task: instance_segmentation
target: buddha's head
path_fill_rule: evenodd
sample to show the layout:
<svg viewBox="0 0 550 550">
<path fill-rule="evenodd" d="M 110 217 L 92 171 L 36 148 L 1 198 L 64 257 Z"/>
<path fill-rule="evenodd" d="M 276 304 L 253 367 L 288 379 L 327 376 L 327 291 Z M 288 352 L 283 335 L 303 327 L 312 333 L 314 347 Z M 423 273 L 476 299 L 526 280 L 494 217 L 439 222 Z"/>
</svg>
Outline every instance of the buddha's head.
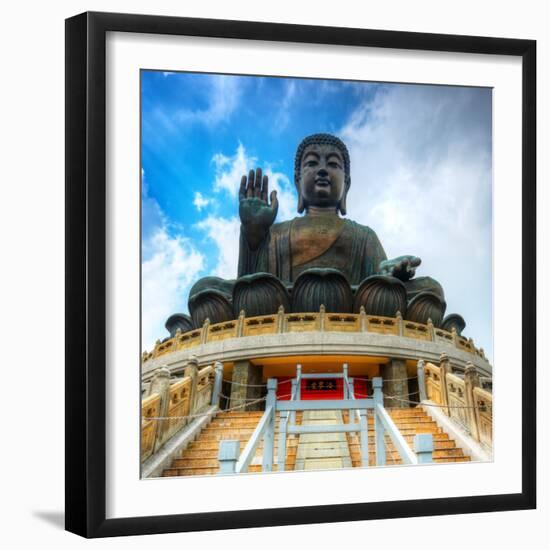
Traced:
<svg viewBox="0 0 550 550">
<path fill-rule="evenodd" d="M 344 215 L 346 214 L 346 197 L 351 183 L 350 172 L 350 158 L 346 145 L 338 138 L 329 134 L 315 134 L 307 137 L 298 146 L 295 159 L 295 183 L 298 193 L 298 212 L 300 213 L 312 206 L 327 208 L 333 207 Z"/>
</svg>

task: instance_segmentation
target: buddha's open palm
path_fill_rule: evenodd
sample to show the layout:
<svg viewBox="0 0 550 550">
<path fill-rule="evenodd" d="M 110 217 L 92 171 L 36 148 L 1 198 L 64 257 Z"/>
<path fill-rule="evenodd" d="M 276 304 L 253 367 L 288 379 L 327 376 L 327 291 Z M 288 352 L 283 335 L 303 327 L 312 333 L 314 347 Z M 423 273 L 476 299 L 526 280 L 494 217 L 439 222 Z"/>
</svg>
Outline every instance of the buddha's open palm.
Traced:
<svg viewBox="0 0 550 550">
<path fill-rule="evenodd" d="M 390 275 L 395 277 L 403 281 L 408 281 L 414 277 L 417 268 L 421 263 L 421 259 L 415 256 L 409 255 L 405 255 L 392 259 L 383 261 L 380 263 L 379 270 L 381 274 Z"/>
<path fill-rule="evenodd" d="M 268 175 L 262 175 L 262 170 L 258 167 L 256 171 L 250 170 L 248 177 L 245 175 L 242 176 L 239 194 L 239 212 L 242 225 L 249 243 L 254 249 L 265 236 L 276 217 L 278 209 L 278 204 L 277 193 L 274 189 L 269 196 L 268 202 Z"/>
</svg>

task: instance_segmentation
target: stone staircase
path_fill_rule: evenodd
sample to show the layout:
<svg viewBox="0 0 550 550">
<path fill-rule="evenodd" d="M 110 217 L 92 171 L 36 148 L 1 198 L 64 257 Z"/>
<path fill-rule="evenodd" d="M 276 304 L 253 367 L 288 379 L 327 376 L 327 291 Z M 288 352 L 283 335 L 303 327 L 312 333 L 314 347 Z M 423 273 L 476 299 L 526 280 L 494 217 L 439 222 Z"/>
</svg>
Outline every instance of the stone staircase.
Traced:
<svg viewBox="0 0 550 550">
<path fill-rule="evenodd" d="M 411 449 L 413 448 L 413 441 L 416 434 L 428 433 L 433 435 L 434 445 L 433 461 L 437 463 L 470 461 L 470 457 L 464 455 L 463 451 L 456 444 L 429 416 L 422 408 L 398 408 L 394 409 L 386 409 Z M 360 442 L 358 434 L 347 434 L 353 468 L 361 466 Z M 386 462 L 387 466 L 402 464 L 402 461 L 389 436 L 386 434 Z M 369 431 L 369 465 L 375 466 L 374 421 L 370 414 L 368 419 Z M 345 423 L 348 417 L 347 410 L 344 414 Z"/>
<path fill-rule="evenodd" d="M 315 470 L 348 468 L 352 467 L 349 444 L 345 433 L 314 433 L 312 434 L 300 434 L 297 447 L 295 470 Z M 343 424 L 342 412 L 338 410 L 314 411 L 303 411 L 302 424 L 313 426 Z"/>
<path fill-rule="evenodd" d="M 242 452 L 262 415 L 263 411 L 234 411 L 219 413 L 206 428 L 204 428 L 195 441 L 189 444 L 163 473 L 163 477 L 216 474 L 219 470 L 218 453 L 220 440 L 228 439 L 239 440 Z M 352 467 L 361 467 L 360 446 L 358 434 L 322 434 L 329 437 L 309 436 L 287 436 L 286 470 L 305 469 L 312 469 L 334 468 L 335 453 L 334 448 L 342 446 L 341 439 L 347 440 L 349 452 L 340 453 L 347 465 L 350 458 Z M 412 448 L 414 436 L 419 433 L 431 433 L 434 438 L 434 463 L 471 461 L 448 435 L 420 408 L 387 410 L 407 442 Z M 402 462 L 389 437 L 386 436 L 386 457 L 387 465 L 401 464 Z M 369 465 L 375 465 L 374 425 L 373 419 L 369 416 Z M 260 472 L 262 468 L 263 443 L 260 444 L 248 472 Z M 277 415 L 275 431 L 274 471 L 277 470 L 276 459 L 277 455 L 279 415 Z M 301 425 L 303 413 L 297 412 L 296 423 Z M 325 423 L 320 419 L 315 421 L 312 417 L 303 423 Z M 348 414 L 345 410 L 342 414 L 346 423 Z M 326 458 L 326 464 L 317 458 Z M 313 439 L 319 439 L 318 445 Z"/>
<path fill-rule="evenodd" d="M 226 413 L 219 413 L 206 428 L 204 428 L 196 440 L 188 445 L 181 453 L 179 457 L 174 459 L 170 467 L 162 472 L 163 477 L 196 475 L 210 475 L 219 472 L 218 452 L 220 440 L 240 440 L 240 448 L 242 452 L 263 414 L 263 411 L 233 411 Z M 287 436 L 286 470 L 295 470 L 296 456 L 298 438 L 294 436 Z M 248 469 L 249 472 L 260 472 L 262 467 L 263 441 L 261 442 L 253 460 Z M 274 459 L 273 471 L 277 470 L 276 460 L 278 447 L 279 412 L 276 418 L 275 430 Z M 302 412 L 296 412 L 296 424 L 301 423 Z"/>
</svg>

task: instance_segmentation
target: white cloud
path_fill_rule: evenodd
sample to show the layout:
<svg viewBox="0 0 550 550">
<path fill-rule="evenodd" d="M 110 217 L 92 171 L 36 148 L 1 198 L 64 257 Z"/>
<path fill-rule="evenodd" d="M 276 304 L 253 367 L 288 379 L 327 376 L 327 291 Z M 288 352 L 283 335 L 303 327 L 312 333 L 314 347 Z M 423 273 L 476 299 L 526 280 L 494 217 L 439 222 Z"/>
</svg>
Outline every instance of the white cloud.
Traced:
<svg viewBox="0 0 550 550">
<path fill-rule="evenodd" d="M 142 169 L 142 346 L 144 350 L 152 349 L 156 340 L 164 338 L 168 335 L 164 326 L 166 319 L 173 313 L 187 312 L 187 301 L 189 289 L 196 280 L 205 263 L 205 257 L 191 244 L 190 240 L 179 234 L 171 235 L 168 229 L 168 219 L 155 199 L 149 196 L 149 191 L 144 171 Z"/>
<path fill-rule="evenodd" d="M 445 288 L 448 313 L 457 312 L 463 315 L 468 325 L 465 332 L 491 354 L 491 292 L 491 196 L 490 105 L 487 95 L 480 106 L 479 92 L 466 89 L 430 88 L 400 86 L 376 95 L 373 100 L 364 102 L 353 114 L 339 133 L 350 149 L 352 184 L 348 199 L 348 216 L 376 230 L 389 258 L 404 254 L 418 255 L 424 260 L 416 276 L 428 275 L 438 280 Z"/>
<path fill-rule="evenodd" d="M 175 117 L 178 122 L 193 123 L 201 123 L 208 126 L 213 126 L 226 121 L 238 106 L 241 95 L 241 89 L 239 83 L 239 79 L 231 76 L 219 75 L 212 75 L 208 77 L 205 94 L 208 102 L 207 109 L 190 110 L 192 109 L 181 109 L 175 112 Z"/>
<path fill-rule="evenodd" d="M 144 260 L 142 264 L 142 343 L 143 349 L 151 349 L 157 339 L 162 339 L 168 335 L 164 327 L 164 323 L 169 316 L 175 312 L 187 312 L 187 300 L 189 288 L 196 280 L 204 265 L 204 256 L 195 249 L 188 240 L 180 236 L 170 236 L 164 227 L 160 227 L 143 246 Z"/>
<path fill-rule="evenodd" d="M 257 158 L 247 156 L 244 146 L 240 142 L 234 156 L 228 157 L 220 153 L 215 154 L 212 159 L 215 166 L 215 173 L 214 190 L 218 192 L 224 190 L 232 197 L 237 197 L 242 176 L 248 174 L 249 170 L 254 169 L 257 163 Z"/>
<path fill-rule="evenodd" d="M 238 106 L 242 93 L 238 78 L 222 75 L 201 75 L 201 99 L 207 106 L 200 108 L 190 108 L 184 103 L 181 103 L 186 106 L 172 106 L 168 107 L 160 103 L 152 107 L 150 116 L 143 120 L 144 128 L 143 134 L 148 143 L 155 143 L 157 148 L 161 149 L 167 147 L 172 135 L 188 131 L 195 124 L 204 126 L 211 129 L 228 121 Z M 162 73 L 166 78 L 182 73 L 166 71 Z"/>
<path fill-rule="evenodd" d="M 217 249 L 217 263 L 211 274 L 226 279 L 233 279 L 237 277 L 240 225 L 240 221 L 236 216 L 229 219 L 220 217 L 210 216 L 197 224 L 197 227 L 205 231 L 207 235 L 214 243 Z"/>
<path fill-rule="evenodd" d="M 285 91 L 279 103 L 279 107 L 274 117 L 274 122 L 273 129 L 277 132 L 282 132 L 287 127 L 290 120 L 290 111 L 291 105 L 297 93 L 298 88 L 295 80 L 290 80 L 285 82 Z"/>
<path fill-rule="evenodd" d="M 142 209 L 141 213 L 142 225 L 142 240 L 147 241 L 158 228 L 164 226 L 166 223 L 166 218 L 157 201 L 148 195 L 148 186 L 146 181 L 144 172 L 142 170 Z"/>
<path fill-rule="evenodd" d="M 199 192 L 195 192 L 193 203 L 199 212 L 200 211 L 209 204 L 210 204 L 211 200 L 211 199 L 206 198 Z"/>
</svg>

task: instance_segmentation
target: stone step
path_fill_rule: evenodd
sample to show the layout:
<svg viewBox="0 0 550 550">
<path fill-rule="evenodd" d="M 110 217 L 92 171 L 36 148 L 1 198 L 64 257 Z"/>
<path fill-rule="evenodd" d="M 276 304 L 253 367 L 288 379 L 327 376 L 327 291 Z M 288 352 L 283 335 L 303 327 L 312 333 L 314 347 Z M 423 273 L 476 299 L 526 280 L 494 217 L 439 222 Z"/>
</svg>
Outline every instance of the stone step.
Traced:
<svg viewBox="0 0 550 550">
<path fill-rule="evenodd" d="M 448 457 L 438 458 L 433 461 L 437 464 L 444 463 L 451 463 L 466 462 L 470 462 L 470 457 L 463 456 L 461 457 Z M 387 457 L 386 466 L 402 465 L 403 463 L 401 459 L 397 457 Z M 369 466 L 376 467 L 376 462 L 375 455 L 369 455 Z M 353 467 L 362 467 L 361 461 L 353 459 L 352 462 Z"/>
<path fill-rule="evenodd" d="M 227 418 L 256 419 L 260 419 L 263 415 L 265 411 L 234 411 L 226 412 L 222 411 L 217 414 L 215 418 L 224 419 L 222 418 Z M 297 418 L 301 417 L 302 412 L 297 410 L 296 415 Z M 280 417 L 281 412 L 277 412 L 275 416 Z"/>
<path fill-rule="evenodd" d="M 162 477 L 196 476 L 217 474 L 220 470 L 218 468 L 205 467 L 201 468 L 168 468 L 163 471 Z M 258 473 L 262 472 L 262 467 L 261 463 L 256 465 L 250 465 L 248 469 L 248 473 Z M 287 462 L 285 469 L 289 471 L 293 469 L 293 465 Z M 273 466 L 273 471 L 277 471 L 278 467 L 275 463 Z"/>
<path fill-rule="evenodd" d="M 205 429 L 214 430 L 226 430 L 243 429 L 248 430 L 252 433 L 256 428 L 259 422 L 253 421 L 240 421 L 234 422 L 225 420 L 220 422 L 213 422 L 208 425 Z M 276 429 L 278 429 L 280 424 L 277 420 L 275 424 Z"/>
<path fill-rule="evenodd" d="M 387 412 L 393 417 L 408 416 L 422 415 L 426 415 L 426 411 L 422 408 L 416 408 L 418 407 L 412 408 L 386 408 Z"/>
<path fill-rule="evenodd" d="M 254 431 L 258 424 L 257 422 L 244 421 L 230 422 L 232 421 L 227 421 L 215 422 L 210 423 L 207 429 L 211 430 L 218 429 L 222 430 L 239 429 L 246 429 L 250 431 Z M 275 424 L 278 425 L 278 423 Z"/>
<path fill-rule="evenodd" d="M 452 449 L 457 448 L 455 442 L 452 440 L 441 440 L 443 441 L 434 440 L 434 449 L 438 450 L 445 449 Z M 356 451 L 360 452 L 360 442 L 350 442 L 349 445 L 350 449 L 352 452 Z M 387 447 L 391 449 L 395 449 L 393 443 L 386 442 Z M 371 440 L 368 445 L 374 447 L 375 443 Z M 412 442 L 408 442 L 410 447 L 411 447 Z"/>
<path fill-rule="evenodd" d="M 163 473 L 163 476 L 209 475 L 216 474 L 219 468 L 218 456 L 220 441 L 228 439 L 239 440 L 241 453 L 263 415 L 263 411 L 231 411 L 219 413 L 201 433 Z M 360 442 L 357 434 L 327 433 L 329 434 L 308 434 L 287 436 L 286 470 L 294 470 L 297 458 L 298 443 L 300 440 L 302 452 L 307 452 L 308 459 L 301 466 L 310 469 L 341 468 L 344 460 L 356 467 L 361 465 Z M 434 461 L 439 463 L 444 462 L 464 462 L 470 460 L 447 434 L 420 408 L 395 408 L 388 411 L 392 419 L 407 442 L 412 447 L 415 435 L 419 433 L 431 433 L 434 438 Z M 325 424 L 335 423 L 335 411 L 307 411 L 308 424 Z M 369 464 L 375 465 L 374 419 L 371 412 L 368 419 L 369 449 Z M 389 438 L 386 434 L 386 461 L 389 466 L 403 463 Z M 249 467 L 249 472 L 261 472 L 263 442 L 261 442 Z M 278 431 L 281 413 L 277 413 L 274 451 L 274 470 L 277 470 L 276 462 L 278 447 Z M 298 412 L 296 416 L 298 425 L 303 417 L 303 412 Z M 342 416 L 347 424 L 348 412 L 343 411 Z M 342 437 L 345 437 L 345 450 L 342 446 Z"/>
<path fill-rule="evenodd" d="M 201 433 L 199 437 L 203 440 L 210 440 L 231 439 L 248 440 L 254 431 L 249 428 L 228 428 L 224 429 L 220 428 L 214 428 L 206 427 Z M 413 436 L 419 433 L 441 434 L 442 431 L 435 422 L 431 422 L 418 425 L 414 424 L 408 424 L 400 428 L 400 431 L 403 436 Z M 369 438 L 375 434 L 374 429 L 369 429 Z M 341 434 L 335 433 L 336 436 Z"/>
<path fill-rule="evenodd" d="M 470 462 L 471 460 L 472 459 L 468 456 L 463 456 L 461 457 L 455 457 L 457 458 L 449 457 L 442 457 L 435 460 L 439 463 L 443 463 L 462 462 Z"/>
<path fill-rule="evenodd" d="M 250 438 L 252 432 L 239 434 L 235 434 L 223 432 L 216 432 L 218 431 L 207 434 L 202 433 L 197 440 L 197 442 L 202 441 L 210 441 L 231 440 L 238 440 L 246 443 Z"/>
<path fill-rule="evenodd" d="M 253 432 L 253 430 L 249 428 L 230 428 L 226 429 L 204 428 L 200 436 L 200 437 L 206 439 L 218 439 L 221 437 L 224 439 L 240 439 L 241 436 L 250 436 Z"/>
<path fill-rule="evenodd" d="M 316 458 L 309 458 L 304 461 L 303 468 L 302 466 L 301 471 L 310 470 L 336 469 L 340 469 L 344 467 L 343 460 L 345 459 L 338 457 Z M 348 459 L 348 467 L 349 465 L 349 457 Z"/>
<path fill-rule="evenodd" d="M 184 469 L 168 468 L 163 471 L 163 477 L 189 476 L 202 475 L 210 475 L 218 473 L 218 468 L 204 468 L 188 469 Z"/>
<path fill-rule="evenodd" d="M 451 449 L 438 449 L 434 450 L 433 454 L 433 458 L 463 457 L 465 456 L 462 449 L 456 448 Z M 386 449 L 386 456 L 392 456 L 398 459 L 399 455 L 398 450 L 391 449 Z M 351 451 L 352 459 L 359 459 L 361 455 L 360 450 Z M 375 455 L 375 450 L 369 448 L 369 458 L 371 455 Z"/>
<path fill-rule="evenodd" d="M 212 468 L 219 468 L 219 462 L 217 458 L 205 459 L 206 458 L 198 459 L 182 458 L 178 458 L 173 461 L 171 466 L 172 470 L 174 468 L 179 470 L 182 469 Z"/>
<path fill-rule="evenodd" d="M 218 459 L 219 447 L 214 449 L 188 449 L 184 450 L 179 458 L 173 459 L 176 460 L 201 459 Z M 297 446 L 287 446 L 287 457 L 295 456 L 297 451 Z M 263 448 L 259 447 L 256 451 L 255 456 L 262 456 L 263 452 Z M 274 446 L 274 456 L 277 456 L 278 447 Z M 241 447 L 241 453 L 244 449 L 244 446 Z"/>
<path fill-rule="evenodd" d="M 190 445 L 183 451 L 184 453 L 190 450 L 200 450 L 204 451 L 209 450 L 214 450 L 217 452 L 219 448 L 219 440 L 205 440 L 199 439 L 189 444 Z M 287 448 L 289 448 L 297 446 L 297 438 L 287 438 Z M 240 445 L 241 451 L 244 449 L 248 439 L 240 439 Z M 277 448 L 278 442 L 278 436 L 275 439 L 275 448 Z M 261 441 L 260 446 L 261 448 L 263 446 Z"/>
<path fill-rule="evenodd" d="M 241 412 L 237 414 L 232 413 L 220 412 L 215 415 L 214 419 L 242 420 L 258 420 L 264 415 L 263 411 L 258 411 L 257 413 L 247 412 Z"/>
<path fill-rule="evenodd" d="M 343 459 L 350 456 L 349 450 L 343 446 L 325 447 L 326 446 L 320 447 L 315 444 L 302 444 L 301 450 L 307 458 L 307 460 L 321 458 L 341 458 Z"/>
<path fill-rule="evenodd" d="M 193 469 L 200 468 L 215 468 L 219 467 L 219 462 L 216 454 L 214 457 L 192 458 L 187 456 L 174 459 L 171 468 L 182 469 L 189 468 Z M 286 459 L 286 463 L 294 462 L 296 455 L 296 450 L 289 450 Z M 253 460 L 255 464 L 261 464 L 262 458 L 262 453 L 256 453 L 256 454 Z M 276 451 L 274 454 L 275 462 L 277 456 Z"/>
</svg>

